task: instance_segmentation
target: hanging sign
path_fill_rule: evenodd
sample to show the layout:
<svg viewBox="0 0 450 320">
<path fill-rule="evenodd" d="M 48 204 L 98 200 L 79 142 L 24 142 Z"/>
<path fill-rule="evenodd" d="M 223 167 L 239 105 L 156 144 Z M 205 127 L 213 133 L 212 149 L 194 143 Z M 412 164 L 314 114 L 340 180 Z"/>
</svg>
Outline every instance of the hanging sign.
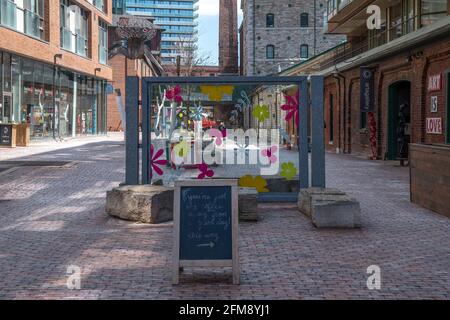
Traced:
<svg viewBox="0 0 450 320">
<path fill-rule="evenodd" d="M 426 118 L 426 132 L 429 134 L 442 134 L 442 118 Z"/>
<path fill-rule="evenodd" d="M 434 113 L 438 112 L 438 97 L 436 96 L 432 96 L 431 99 L 431 112 Z"/>
<path fill-rule="evenodd" d="M 175 181 L 174 210 L 174 237 L 173 260 L 173 284 L 179 284 L 179 267 L 233 267 L 233 284 L 239 284 L 239 271 L 237 239 L 238 231 L 238 187 L 237 180 L 197 180 Z"/>
<path fill-rule="evenodd" d="M 373 70 L 367 67 L 361 67 L 360 70 L 360 112 L 374 112 L 374 74 Z"/>
<path fill-rule="evenodd" d="M 427 85 L 428 92 L 440 91 L 442 88 L 442 78 L 441 74 L 436 74 L 428 77 L 428 87 Z"/>
</svg>

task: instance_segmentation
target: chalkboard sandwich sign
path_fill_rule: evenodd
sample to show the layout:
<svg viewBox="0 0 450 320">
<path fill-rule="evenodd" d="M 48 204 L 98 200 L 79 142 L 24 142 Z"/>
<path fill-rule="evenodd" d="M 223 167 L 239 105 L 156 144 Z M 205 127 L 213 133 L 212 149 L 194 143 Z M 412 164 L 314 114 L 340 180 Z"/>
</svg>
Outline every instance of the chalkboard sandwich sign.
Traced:
<svg viewBox="0 0 450 320">
<path fill-rule="evenodd" d="M 239 284 L 238 235 L 238 180 L 220 179 L 213 180 L 185 180 L 175 182 L 174 211 L 173 279 L 173 284 L 179 284 L 179 268 L 192 267 L 232 267 L 233 272 L 233 284 Z"/>
</svg>

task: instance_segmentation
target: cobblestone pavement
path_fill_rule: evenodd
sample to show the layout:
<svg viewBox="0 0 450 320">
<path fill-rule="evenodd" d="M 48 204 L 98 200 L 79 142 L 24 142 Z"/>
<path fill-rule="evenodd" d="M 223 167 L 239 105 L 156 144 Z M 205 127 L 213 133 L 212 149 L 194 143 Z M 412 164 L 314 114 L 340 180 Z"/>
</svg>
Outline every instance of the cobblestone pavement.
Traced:
<svg viewBox="0 0 450 320">
<path fill-rule="evenodd" d="M 172 223 L 155 226 L 146 226 L 108 218 L 104 211 L 105 191 L 118 185 L 124 178 L 124 146 L 120 139 L 110 137 L 89 141 L 88 145 L 77 142 L 66 144 L 69 148 L 39 153 L 19 154 L 21 160 L 71 160 L 76 162 L 64 167 L 20 167 L 0 173 L 0 299 L 30 298 L 35 299 L 78 299 L 82 298 L 103 299 L 178 299 L 182 298 L 229 299 L 351 299 L 372 298 L 450 298 L 450 252 L 449 248 L 450 220 L 409 203 L 408 170 L 381 162 L 372 162 L 350 156 L 327 154 L 328 186 L 342 188 L 361 201 L 363 229 L 357 230 L 318 230 L 290 204 L 265 204 L 260 207 L 262 219 L 257 223 L 241 223 L 239 243 L 241 272 L 241 286 L 230 285 L 231 270 L 185 270 L 181 277 L 181 285 L 172 286 L 170 282 Z M 368 290 L 366 268 L 374 264 L 381 267 L 382 288 L 378 291 Z M 66 284 L 68 277 L 67 269 L 71 264 L 81 267 L 81 290 L 68 290 Z M 13 151 L 0 150 L 4 159 L 17 158 Z"/>
</svg>

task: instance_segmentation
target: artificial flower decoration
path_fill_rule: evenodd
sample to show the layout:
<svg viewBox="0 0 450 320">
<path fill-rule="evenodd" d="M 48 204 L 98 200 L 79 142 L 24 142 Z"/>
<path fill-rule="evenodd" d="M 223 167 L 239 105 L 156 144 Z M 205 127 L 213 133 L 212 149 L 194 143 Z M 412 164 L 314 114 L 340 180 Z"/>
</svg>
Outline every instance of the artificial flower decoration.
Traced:
<svg viewBox="0 0 450 320">
<path fill-rule="evenodd" d="M 184 140 L 175 145 L 173 148 L 173 154 L 181 158 L 186 158 L 190 153 L 191 149 L 191 145 L 189 144 Z"/>
<path fill-rule="evenodd" d="M 152 171 L 154 170 L 159 176 L 163 175 L 163 170 L 158 166 L 163 166 L 167 164 L 167 160 L 163 159 L 158 159 L 163 155 L 164 151 L 163 149 L 159 149 L 156 153 L 155 155 L 154 150 L 154 145 L 151 145 L 150 150 L 150 162 L 151 166 L 153 169 L 150 174 L 152 179 Z"/>
<path fill-rule="evenodd" d="M 168 90 L 167 89 L 165 96 L 168 100 L 173 101 L 180 104 L 183 100 L 181 96 L 182 88 L 178 85 L 173 88 Z"/>
<path fill-rule="evenodd" d="M 286 162 L 288 163 L 283 163 L 281 166 L 281 173 L 280 175 L 288 180 L 290 180 L 294 178 L 297 174 L 297 169 L 293 162 Z"/>
<path fill-rule="evenodd" d="M 222 145 L 224 136 L 222 131 L 219 130 L 214 128 L 209 130 L 209 136 L 212 137 L 216 138 L 215 141 L 215 145 L 219 146 Z"/>
<path fill-rule="evenodd" d="M 199 106 L 195 105 L 196 106 L 191 109 L 191 116 L 192 120 L 196 121 L 200 121 L 206 116 L 203 111 L 203 108 L 200 104 Z"/>
<path fill-rule="evenodd" d="M 181 106 L 177 108 L 177 115 L 181 120 L 184 117 L 188 115 L 188 111 L 187 107 L 186 107 L 182 105 Z"/>
<path fill-rule="evenodd" d="M 230 85 L 217 86 L 213 86 L 207 85 L 209 86 L 202 86 L 200 87 L 201 93 L 206 95 L 208 96 L 210 101 L 218 102 L 222 101 L 223 95 L 233 96 L 234 86 Z"/>
<path fill-rule="evenodd" d="M 266 157 L 269 159 L 269 163 L 277 163 L 275 162 L 279 159 L 275 155 L 278 149 L 278 147 L 277 146 L 273 146 L 269 148 L 261 151 L 262 156 Z"/>
<path fill-rule="evenodd" d="M 259 120 L 261 122 L 263 122 L 270 117 L 269 107 L 266 105 L 257 105 L 259 106 L 255 106 L 252 112 L 253 116 Z"/>
<path fill-rule="evenodd" d="M 198 175 L 198 179 L 204 179 L 207 177 L 211 178 L 212 177 L 214 176 L 214 171 L 209 169 L 208 165 L 204 163 L 200 165 L 199 164 L 199 168 L 200 174 Z"/>
<path fill-rule="evenodd" d="M 298 111 L 299 105 L 299 93 L 298 90 L 295 96 L 285 95 L 284 95 L 286 102 L 286 104 L 282 105 L 281 108 L 282 110 L 287 111 L 287 116 L 286 114 L 285 120 L 288 121 L 295 117 L 296 124 L 298 127 L 299 121 L 299 115 Z"/>
<path fill-rule="evenodd" d="M 269 189 L 267 189 L 267 182 L 263 177 L 259 176 L 254 177 L 250 175 L 242 176 L 239 180 L 239 186 L 241 187 L 254 188 L 260 193 L 264 193 L 269 192 Z"/>
</svg>

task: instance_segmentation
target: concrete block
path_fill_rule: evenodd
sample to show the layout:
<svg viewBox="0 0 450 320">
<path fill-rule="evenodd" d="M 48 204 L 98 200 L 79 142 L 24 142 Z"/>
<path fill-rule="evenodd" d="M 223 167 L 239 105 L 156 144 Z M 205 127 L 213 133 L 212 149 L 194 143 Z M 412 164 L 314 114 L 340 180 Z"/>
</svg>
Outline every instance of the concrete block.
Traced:
<svg viewBox="0 0 450 320">
<path fill-rule="evenodd" d="M 258 221 L 258 191 L 254 188 L 239 188 L 238 197 L 239 219 L 243 221 Z"/>
<path fill-rule="evenodd" d="M 298 207 L 299 211 L 306 215 L 307 217 L 311 217 L 311 199 L 313 195 L 333 196 L 338 195 L 345 195 L 345 193 L 337 189 L 331 188 L 318 188 L 314 187 L 314 188 L 303 189 L 299 192 L 298 201 Z"/>
<path fill-rule="evenodd" d="M 345 195 L 313 195 L 311 199 L 311 219 L 314 226 L 318 228 L 357 228 L 361 226 L 360 210 L 360 206 L 358 201 Z"/>
<path fill-rule="evenodd" d="M 149 185 L 141 185 L 139 186 L 121 186 L 112 190 L 107 192 L 106 201 L 106 212 L 111 216 L 126 220 L 152 224 L 157 224 L 173 220 L 173 212 L 174 190 L 166 187 Z"/>
</svg>

